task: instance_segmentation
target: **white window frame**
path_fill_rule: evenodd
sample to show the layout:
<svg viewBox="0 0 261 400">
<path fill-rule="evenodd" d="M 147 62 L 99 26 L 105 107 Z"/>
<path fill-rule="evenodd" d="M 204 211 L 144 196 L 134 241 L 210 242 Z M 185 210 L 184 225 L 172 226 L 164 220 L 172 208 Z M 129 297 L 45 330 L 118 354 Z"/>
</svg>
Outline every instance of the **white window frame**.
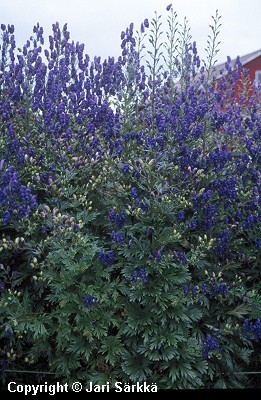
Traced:
<svg viewBox="0 0 261 400">
<path fill-rule="evenodd" d="M 256 70 L 255 73 L 255 83 L 256 87 L 261 86 L 261 70 Z"/>
</svg>

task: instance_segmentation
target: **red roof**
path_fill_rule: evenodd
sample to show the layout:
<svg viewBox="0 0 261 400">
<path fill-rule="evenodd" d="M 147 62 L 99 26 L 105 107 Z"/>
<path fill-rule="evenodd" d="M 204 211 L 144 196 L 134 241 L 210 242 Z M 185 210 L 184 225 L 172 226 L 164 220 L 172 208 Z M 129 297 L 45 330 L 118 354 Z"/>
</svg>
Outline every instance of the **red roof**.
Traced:
<svg viewBox="0 0 261 400">
<path fill-rule="evenodd" d="M 248 54 L 241 57 L 239 56 L 242 66 L 246 65 L 246 64 L 260 56 L 261 56 L 261 49 L 258 50 Z M 225 66 L 226 62 L 224 62 L 224 63 L 213 66 L 212 69 L 215 73 L 221 73 L 225 71 L 226 70 Z M 234 60 L 231 60 L 230 65 L 233 70 L 234 66 L 236 59 L 232 59 Z"/>
<path fill-rule="evenodd" d="M 261 56 L 261 49 L 256 51 L 241 57 L 240 58 L 241 64 L 244 65 L 256 58 L 260 56 Z"/>
</svg>

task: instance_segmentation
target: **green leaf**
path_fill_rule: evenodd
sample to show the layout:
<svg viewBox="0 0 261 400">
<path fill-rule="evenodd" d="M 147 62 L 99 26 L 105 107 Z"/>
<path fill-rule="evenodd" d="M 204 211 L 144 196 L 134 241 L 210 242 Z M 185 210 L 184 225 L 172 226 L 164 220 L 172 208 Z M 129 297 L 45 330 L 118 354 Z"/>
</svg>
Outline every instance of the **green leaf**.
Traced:
<svg viewBox="0 0 261 400">
<path fill-rule="evenodd" d="M 251 309 L 247 305 L 243 304 L 239 304 L 234 310 L 230 311 L 227 312 L 228 315 L 231 315 L 237 317 L 239 319 L 244 319 L 245 315 L 248 315 Z"/>
</svg>

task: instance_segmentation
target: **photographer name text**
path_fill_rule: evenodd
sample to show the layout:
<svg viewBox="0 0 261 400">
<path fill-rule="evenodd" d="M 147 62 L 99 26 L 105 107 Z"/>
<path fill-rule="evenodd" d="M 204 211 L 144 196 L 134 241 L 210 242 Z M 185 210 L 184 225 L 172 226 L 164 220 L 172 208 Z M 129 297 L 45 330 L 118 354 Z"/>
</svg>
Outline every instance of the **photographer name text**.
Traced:
<svg viewBox="0 0 261 400">
<path fill-rule="evenodd" d="M 94 392 L 108 392 L 113 391 L 117 393 L 123 392 L 140 392 L 144 393 L 153 392 L 158 392 L 157 385 L 153 383 L 149 384 L 145 382 L 139 382 L 134 384 L 118 382 L 115 382 L 112 387 L 108 381 L 106 384 L 94 384 L 93 382 L 89 382 L 86 388 L 81 382 L 75 382 L 70 385 L 66 383 L 65 384 L 61 384 L 58 382 L 54 384 L 48 384 L 48 383 L 33 385 L 35 384 L 18 384 L 15 382 L 10 382 L 8 385 L 8 391 L 12 393 L 22 393 L 26 395 L 36 395 L 40 393 L 47 393 L 50 395 L 55 395 L 56 393 L 60 393 L 72 391 L 76 393 L 84 391 L 89 393 Z"/>
</svg>

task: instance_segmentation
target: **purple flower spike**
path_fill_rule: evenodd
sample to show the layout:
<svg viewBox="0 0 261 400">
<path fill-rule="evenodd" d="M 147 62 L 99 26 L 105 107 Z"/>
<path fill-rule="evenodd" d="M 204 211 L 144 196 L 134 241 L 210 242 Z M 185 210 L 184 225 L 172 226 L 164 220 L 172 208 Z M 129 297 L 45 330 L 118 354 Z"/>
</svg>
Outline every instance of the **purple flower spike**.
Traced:
<svg viewBox="0 0 261 400">
<path fill-rule="evenodd" d="M 147 28 L 149 27 L 149 22 L 147 18 L 144 20 L 144 27 Z"/>
</svg>

